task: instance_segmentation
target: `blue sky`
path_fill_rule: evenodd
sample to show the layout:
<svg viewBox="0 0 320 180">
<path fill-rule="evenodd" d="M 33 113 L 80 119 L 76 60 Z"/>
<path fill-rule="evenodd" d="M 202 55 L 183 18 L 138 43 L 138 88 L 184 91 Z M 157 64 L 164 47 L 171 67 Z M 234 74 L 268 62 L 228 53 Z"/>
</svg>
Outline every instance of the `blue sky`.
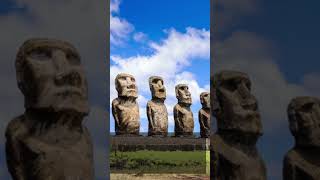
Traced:
<svg viewBox="0 0 320 180">
<path fill-rule="evenodd" d="M 111 101 L 117 96 L 114 87 L 114 78 L 119 72 L 124 72 L 132 74 L 136 77 L 140 94 L 138 101 L 140 108 L 141 132 L 147 132 L 148 127 L 148 123 L 145 106 L 147 101 L 151 99 L 148 83 L 148 78 L 152 75 L 159 75 L 164 77 L 165 85 L 167 89 L 167 96 L 166 103 L 169 115 L 169 131 L 173 131 L 174 126 L 172 114 L 173 107 L 177 102 L 174 92 L 174 86 L 178 83 L 185 83 L 189 84 L 193 100 L 192 110 L 194 114 L 195 128 L 195 132 L 199 132 L 198 111 L 201 107 L 199 96 L 202 91 L 209 91 L 210 67 L 210 36 L 209 32 L 210 22 L 210 17 L 209 0 L 201 1 L 166 1 L 152 1 L 146 0 L 132 1 L 126 0 L 118 1 L 114 0 L 111 4 L 111 15 L 110 19 L 111 29 L 111 53 L 110 88 Z M 114 132 L 114 121 L 111 113 L 110 116 L 110 130 Z"/>
</svg>

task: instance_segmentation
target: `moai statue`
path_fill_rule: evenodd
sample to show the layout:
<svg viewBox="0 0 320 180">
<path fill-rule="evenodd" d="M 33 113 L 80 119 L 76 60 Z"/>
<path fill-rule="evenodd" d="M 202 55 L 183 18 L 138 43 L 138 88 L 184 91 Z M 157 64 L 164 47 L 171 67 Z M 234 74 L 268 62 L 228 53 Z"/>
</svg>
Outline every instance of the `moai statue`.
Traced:
<svg viewBox="0 0 320 180">
<path fill-rule="evenodd" d="M 287 110 L 288 114 L 290 130 L 295 139 L 295 145 L 286 155 L 284 159 L 283 174 L 283 180 L 320 180 L 320 99 L 313 97 L 297 97 L 292 100 L 289 105 Z"/>
<path fill-rule="evenodd" d="M 11 121 L 8 125 L 6 131 L 6 153 L 8 169 L 12 176 L 13 180 L 42 180 L 46 179 L 50 180 L 66 180 L 71 179 L 94 180 L 93 157 L 93 149 L 91 139 L 88 131 L 86 127 L 82 125 L 82 121 L 89 111 L 87 89 L 87 84 L 84 71 L 80 61 L 80 57 L 75 48 L 70 44 L 64 41 L 49 39 L 32 39 L 27 41 L 20 47 L 16 60 L 16 71 L 18 86 L 24 96 L 24 100 L 25 112 Z"/>
<path fill-rule="evenodd" d="M 147 115 L 149 123 L 149 128 L 148 135 L 151 136 L 167 136 L 168 132 L 168 116 L 167 109 L 164 103 L 164 102 L 166 98 L 166 90 L 164 86 L 164 83 L 162 78 L 157 76 L 153 76 L 149 78 L 149 84 L 152 95 L 152 99 L 147 103 Z"/>
<path fill-rule="evenodd" d="M 202 108 L 199 110 L 198 115 L 199 122 L 200 126 L 200 134 L 202 138 L 208 138 L 210 135 L 210 93 L 208 92 L 202 92 L 200 95 L 200 101 L 202 105 Z"/>
<path fill-rule="evenodd" d="M 137 104 L 136 100 L 138 96 L 138 91 L 135 80 L 133 76 L 129 74 L 122 73 L 117 75 L 115 79 L 115 83 L 116 89 L 118 93 L 118 97 L 112 101 L 112 112 L 115 122 L 115 129 L 116 135 L 139 135 L 140 122 L 139 109 L 138 102 Z"/>
<path fill-rule="evenodd" d="M 174 112 L 175 130 L 175 136 L 193 136 L 194 124 L 193 114 L 190 107 L 192 103 L 191 94 L 190 94 L 188 86 L 185 84 L 177 84 L 175 88 L 176 96 L 178 100 L 178 102 L 174 107 L 173 114 Z"/>
<path fill-rule="evenodd" d="M 263 134 L 261 122 L 256 98 L 250 93 L 251 83 L 248 76 L 244 73 L 233 71 L 222 71 L 214 76 L 214 81 L 211 85 L 216 92 L 219 108 L 215 114 L 216 116 L 218 129 L 216 133 L 211 136 L 211 175 L 213 179 L 220 180 L 232 179 L 237 180 L 266 180 L 266 169 L 264 163 L 257 150 L 256 143 L 259 137 Z"/>
</svg>

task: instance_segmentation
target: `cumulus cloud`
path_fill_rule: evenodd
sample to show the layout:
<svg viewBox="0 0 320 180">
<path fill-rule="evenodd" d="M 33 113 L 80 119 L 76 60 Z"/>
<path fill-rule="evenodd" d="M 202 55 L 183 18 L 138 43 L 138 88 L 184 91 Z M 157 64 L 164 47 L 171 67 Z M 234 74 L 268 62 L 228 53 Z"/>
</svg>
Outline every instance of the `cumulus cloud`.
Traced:
<svg viewBox="0 0 320 180">
<path fill-rule="evenodd" d="M 287 119 L 286 108 L 292 98 L 296 96 L 309 95 L 311 94 L 303 84 L 297 84 L 288 82 L 277 63 L 272 54 L 272 43 L 253 33 L 239 31 L 233 33 L 231 36 L 222 41 L 215 42 L 213 47 L 215 60 L 214 63 L 213 73 L 218 72 L 221 70 L 226 69 L 241 71 L 247 73 L 250 77 L 252 81 L 252 86 L 253 92 L 256 96 L 259 102 L 259 108 L 261 112 L 266 131 L 273 130 L 280 127 L 287 123 Z M 315 75 L 305 76 L 305 84 L 310 84 L 310 86 L 316 83 L 317 79 Z"/>
<path fill-rule="evenodd" d="M 111 59 L 113 63 L 110 68 L 110 102 L 117 97 L 117 93 L 115 89 L 114 80 L 117 74 L 124 72 L 131 74 L 135 76 L 139 91 L 141 95 L 138 99 L 140 107 L 140 114 L 142 115 L 142 119 L 145 118 L 145 106 L 148 99 L 151 99 L 150 91 L 148 82 L 148 78 L 153 75 L 157 75 L 163 77 L 167 92 L 167 98 L 165 102 L 167 107 L 170 118 L 172 115 L 172 110 L 177 101 L 175 94 L 175 85 L 179 83 L 188 83 L 194 104 L 199 103 L 199 94 L 204 91 L 208 91 L 208 85 L 201 87 L 197 81 L 196 75 L 185 70 L 185 68 L 190 66 L 194 60 L 200 61 L 209 60 L 210 50 L 210 34 L 208 30 L 188 27 L 185 32 L 179 32 L 172 28 L 166 31 L 167 37 L 159 42 L 151 42 L 149 45 L 153 52 L 151 55 L 138 55 L 124 58 L 116 55 L 112 55 Z M 172 129 L 173 119 L 169 119 L 170 130 Z M 193 111 L 196 117 L 197 110 Z M 208 69 L 203 69 L 209 72 L 209 66 Z"/>
<path fill-rule="evenodd" d="M 214 24 L 215 28 L 213 32 L 216 36 L 220 33 L 224 33 L 227 29 L 233 27 L 237 24 L 238 20 L 246 16 L 258 13 L 259 12 L 261 0 L 240 0 L 242 1 L 236 0 L 216 0 L 214 1 L 213 2 L 212 13 L 214 20 Z"/>
<path fill-rule="evenodd" d="M 145 42 L 147 39 L 147 35 L 142 32 L 138 32 L 134 34 L 133 37 L 136 42 Z"/>
<path fill-rule="evenodd" d="M 113 45 L 119 45 L 123 44 L 124 41 L 129 38 L 129 34 L 133 31 L 134 27 L 132 24 L 131 24 L 126 20 L 118 16 L 119 12 L 119 8 L 120 2 L 119 0 L 111 0 L 110 7 L 110 43 Z"/>
</svg>

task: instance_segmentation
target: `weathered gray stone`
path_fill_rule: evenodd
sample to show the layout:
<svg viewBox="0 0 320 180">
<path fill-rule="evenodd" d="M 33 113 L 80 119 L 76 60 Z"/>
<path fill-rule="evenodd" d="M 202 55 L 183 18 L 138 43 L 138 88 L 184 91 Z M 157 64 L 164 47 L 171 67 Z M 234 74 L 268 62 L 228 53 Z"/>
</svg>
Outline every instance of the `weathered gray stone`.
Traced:
<svg viewBox="0 0 320 180">
<path fill-rule="evenodd" d="M 112 112 L 115 122 L 115 131 L 116 135 L 139 135 L 140 123 L 139 108 L 138 104 L 136 100 L 138 96 L 138 91 L 135 80 L 133 76 L 129 74 L 122 73 L 117 75 L 115 82 L 116 89 L 118 93 L 118 97 L 112 101 Z"/>
<path fill-rule="evenodd" d="M 93 166 L 93 154 L 92 145 L 89 133 L 86 127 L 82 125 L 83 118 L 89 113 L 87 91 L 87 84 L 84 71 L 80 61 L 80 57 L 75 48 L 69 43 L 62 41 L 50 39 L 32 39 L 25 42 L 18 51 L 16 62 L 16 69 L 18 85 L 24 95 L 26 112 L 24 114 L 12 120 L 8 125 L 6 131 L 6 153 L 8 168 L 14 180 L 42 180 L 47 179 L 58 180 L 76 179 L 93 180 L 94 171 Z"/>
<path fill-rule="evenodd" d="M 319 180 L 320 178 L 320 114 L 320 99 L 313 97 L 298 97 L 293 99 L 290 103 L 288 107 L 288 112 L 289 124 L 290 130 L 295 139 L 295 145 L 286 155 L 284 159 L 283 174 L 283 180 Z"/>
<path fill-rule="evenodd" d="M 162 78 L 157 76 L 153 76 L 149 78 L 149 84 L 152 95 L 152 99 L 148 102 L 146 107 L 147 111 L 147 115 L 149 123 L 148 130 L 148 135 L 151 136 L 167 136 L 168 132 L 168 116 L 167 109 L 164 103 L 164 102 L 166 98 L 166 90 L 164 86 L 164 83 Z"/>
<path fill-rule="evenodd" d="M 222 180 L 228 179 L 245 180 L 266 180 L 266 169 L 263 161 L 260 156 L 256 147 L 256 143 L 258 139 L 262 134 L 262 126 L 258 110 L 257 101 L 250 91 L 251 87 L 251 83 L 248 76 L 244 73 L 232 71 L 222 71 L 213 77 L 214 81 L 211 85 L 211 89 L 215 89 L 219 107 L 215 114 L 217 120 L 218 130 L 211 138 L 211 175 L 213 179 Z"/>
<path fill-rule="evenodd" d="M 210 118 L 210 93 L 208 92 L 204 92 L 200 94 L 200 101 L 202 105 L 202 108 L 199 110 L 198 115 L 199 122 L 200 126 L 200 134 L 202 138 L 208 138 L 210 135 L 210 123 L 211 125 Z"/>
<path fill-rule="evenodd" d="M 175 127 L 174 132 L 175 130 L 175 136 L 193 136 L 194 124 L 193 114 L 190 107 L 192 103 L 191 95 L 189 91 L 188 86 L 185 84 L 177 84 L 175 88 L 176 96 L 178 100 L 178 105 L 177 103 L 174 107 L 173 113 L 174 115 Z"/>
</svg>

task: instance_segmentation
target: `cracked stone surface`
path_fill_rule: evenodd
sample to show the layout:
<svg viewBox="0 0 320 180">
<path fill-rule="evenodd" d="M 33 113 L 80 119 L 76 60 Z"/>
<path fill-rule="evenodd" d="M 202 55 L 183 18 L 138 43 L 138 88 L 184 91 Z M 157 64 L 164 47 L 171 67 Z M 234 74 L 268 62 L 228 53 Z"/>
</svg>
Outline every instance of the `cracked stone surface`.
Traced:
<svg viewBox="0 0 320 180">
<path fill-rule="evenodd" d="M 202 105 L 202 108 L 199 110 L 198 115 L 199 122 L 200 126 L 200 136 L 203 138 L 208 138 L 210 135 L 210 123 L 211 125 L 210 118 L 210 93 L 208 92 L 202 92 L 200 95 L 200 101 Z"/>
<path fill-rule="evenodd" d="M 175 126 L 174 130 L 175 132 L 175 136 L 193 136 L 194 124 L 193 114 L 190 107 L 192 103 L 191 94 L 190 94 L 188 86 L 185 84 L 177 84 L 175 88 L 176 96 L 178 100 L 178 102 L 174 107 L 173 113 L 174 115 Z"/>
<path fill-rule="evenodd" d="M 168 132 L 168 114 L 167 109 L 164 103 L 164 102 L 166 98 L 166 90 L 164 86 L 164 82 L 162 78 L 157 76 L 153 76 L 149 78 L 149 84 L 152 96 L 152 100 L 148 101 L 146 109 L 147 109 L 147 115 L 149 124 L 148 125 L 148 135 L 151 136 L 167 136 Z"/>
<path fill-rule="evenodd" d="M 118 97 L 112 101 L 112 112 L 115 122 L 115 131 L 116 135 L 139 135 L 140 123 L 139 106 L 136 100 L 138 96 L 138 89 L 136 85 L 135 79 L 131 74 L 122 73 L 117 75 L 115 79 L 115 83 L 116 89 L 118 93 Z"/>
</svg>

